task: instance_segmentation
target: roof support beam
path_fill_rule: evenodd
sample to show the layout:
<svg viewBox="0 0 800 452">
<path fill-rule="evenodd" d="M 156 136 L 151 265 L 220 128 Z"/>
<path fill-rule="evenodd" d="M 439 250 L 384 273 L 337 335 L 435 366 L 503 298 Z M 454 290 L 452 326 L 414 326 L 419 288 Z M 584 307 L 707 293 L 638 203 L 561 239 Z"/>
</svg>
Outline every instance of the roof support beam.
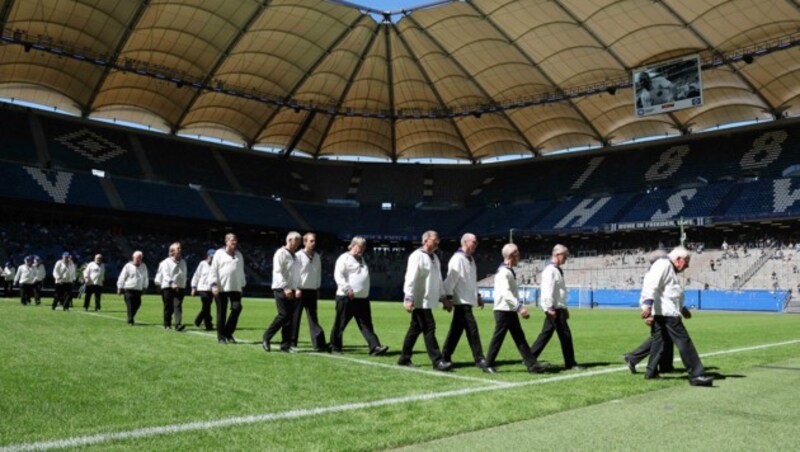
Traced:
<svg viewBox="0 0 800 452">
<path fill-rule="evenodd" d="M 281 153 L 282 158 L 288 158 L 294 150 L 299 143 L 305 133 L 308 129 L 316 115 L 316 111 L 310 111 L 301 126 L 297 131 L 290 142 L 285 149 Z"/>
<path fill-rule="evenodd" d="M 2 6 L 0 9 L 0 33 L 4 29 L 12 8 L 14 4 L 14 0 L 4 0 Z"/>
<path fill-rule="evenodd" d="M 359 21 L 365 16 L 359 16 L 347 27 L 343 30 L 325 51 L 311 66 L 293 86 L 283 99 L 284 104 L 288 102 L 293 98 L 297 91 L 314 72 L 317 68 L 325 59 L 344 39 L 354 28 Z M 263 131 L 265 131 L 280 111 L 282 107 L 276 106 L 257 130 L 256 135 L 249 140 L 248 147 L 252 148 L 256 141 Z"/>
<path fill-rule="evenodd" d="M 339 109 L 349 93 L 357 75 L 361 68 L 366 57 L 369 53 L 374 45 L 377 37 L 380 32 L 377 23 L 372 31 L 372 35 L 360 56 L 353 70 L 343 91 L 335 105 L 337 110 Z M 318 158 L 320 154 L 322 145 L 326 138 L 334 121 L 335 116 L 331 115 L 328 123 L 325 128 L 325 132 L 321 136 L 321 138 L 314 153 L 314 158 Z"/>
<path fill-rule="evenodd" d="M 202 81 L 202 87 L 208 86 L 235 47 L 241 40 L 255 22 L 262 14 L 267 7 L 271 0 L 263 0 L 258 7 L 243 26 L 239 30 L 237 34 L 231 41 L 225 50 L 218 56 L 217 60 Z M 176 122 L 172 126 L 172 133 L 175 134 L 179 130 L 182 123 L 193 107 L 203 92 L 203 88 L 196 88 L 193 96 L 181 113 Z"/>
<path fill-rule="evenodd" d="M 392 52 L 390 34 L 391 29 L 389 25 L 383 24 L 386 52 L 386 64 L 388 88 L 390 120 L 390 128 L 391 140 L 390 149 L 391 153 L 390 155 L 392 162 L 396 163 L 398 159 L 396 141 L 396 120 L 395 111 L 394 88 L 393 77 Z"/>
<path fill-rule="evenodd" d="M 113 53 L 108 60 L 103 72 L 92 92 L 88 100 L 82 109 L 82 117 L 88 117 L 92 110 L 92 107 L 97 97 L 113 67 L 118 66 L 118 59 L 129 39 L 142 17 L 151 0 L 140 0 L 140 4 L 132 17 L 125 30 L 121 36 Z"/>
<path fill-rule="evenodd" d="M 469 5 L 489 24 L 496 30 L 498 34 L 506 40 L 508 44 L 515 48 L 531 66 L 537 69 L 550 84 L 560 91 L 563 90 L 538 64 L 532 57 L 522 50 L 519 46 L 494 20 L 471 1 L 464 2 Z M 606 137 L 603 137 L 599 131 L 583 112 L 572 100 L 566 99 L 570 106 L 581 118 L 587 126 L 594 134 L 596 139 L 605 146 L 608 143 Z"/>
<path fill-rule="evenodd" d="M 467 78 L 473 82 L 473 83 L 488 101 L 494 101 L 492 97 L 478 81 L 466 70 L 461 63 L 452 56 L 436 38 L 429 33 L 427 29 L 423 28 L 410 14 L 407 18 L 409 20 L 422 31 L 422 33 L 430 39 L 444 55 L 446 55 Z M 538 152 L 536 147 L 532 144 L 506 111 L 502 110 L 500 113 L 524 142 L 530 152 L 536 156 Z"/>
<path fill-rule="evenodd" d="M 451 123 L 461 142 L 464 150 L 465 155 L 471 163 L 476 163 L 476 159 L 459 128 L 454 118 L 450 118 Z M 442 107 L 446 107 L 446 106 L 440 94 L 436 89 L 427 71 L 422 64 L 419 64 L 419 68 L 427 84 Z M 420 61 L 420 59 L 413 51 L 395 24 L 391 24 L 392 27 L 401 43 L 405 49 L 416 61 Z"/>
<path fill-rule="evenodd" d="M 714 47 L 707 38 L 696 29 L 692 24 L 688 22 L 667 3 L 662 1 L 658 3 L 677 20 L 699 40 L 706 46 L 706 50 L 715 55 L 721 58 L 730 69 L 742 82 L 746 84 L 753 94 L 757 96 L 768 108 L 770 113 L 776 119 L 781 118 L 782 112 L 776 106 L 772 105 L 766 97 L 757 89 L 753 83 L 738 70 L 733 63 L 725 59 L 723 54 Z"/>
</svg>

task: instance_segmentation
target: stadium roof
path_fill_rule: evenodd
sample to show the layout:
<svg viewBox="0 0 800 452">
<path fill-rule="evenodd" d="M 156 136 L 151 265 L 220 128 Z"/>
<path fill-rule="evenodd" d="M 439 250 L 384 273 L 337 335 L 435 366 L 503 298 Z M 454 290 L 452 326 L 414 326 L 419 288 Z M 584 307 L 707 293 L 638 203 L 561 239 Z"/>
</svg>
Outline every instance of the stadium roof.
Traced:
<svg viewBox="0 0 800 452">
<path fill-rule="evenodd" d="M 343 2 L 316 0 L 0 0 L 0 96 L 50 105 L 62 111 L 143 124 L 159 130 L 210 137 L 315 156 L 356 155 L 393 159 L 454 158 L 474 161 L 507 155 L 545 154 L 560 149 L 621 143 L 637 138 L 685 133 L 728 123 L 796 115 L 800 109 L 800 55 L 795 45 L 800 39 L 800 4 L 793 0 L 518 0 L 444 1 L 404 11 L 383 12 Z M 630 69 L 694 52 L 701 54 L 705 104 L 701 107 L 640 119 L 635 118 Z"/>
</svg>

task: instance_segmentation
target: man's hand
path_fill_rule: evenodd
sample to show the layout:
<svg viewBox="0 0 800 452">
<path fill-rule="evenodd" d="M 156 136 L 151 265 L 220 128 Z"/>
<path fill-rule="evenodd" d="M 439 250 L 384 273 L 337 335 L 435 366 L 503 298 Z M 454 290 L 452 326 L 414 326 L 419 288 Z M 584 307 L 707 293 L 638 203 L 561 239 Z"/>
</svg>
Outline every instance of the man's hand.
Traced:
<svg viewBox="0 0 800 452">
<path fill-rule="evenodd" d="M 294 296 L 294 293 L 292 289 L 290 288 L 286 288 L 284 289 L 283 289 L 285 297 L 289 300 L 292 300 Z"/>
<path fill-rule="evenodd" d="M 453 301 L 445 297 L 442 300 L 444 310 L 448 312 L 452 312 L 453 308 Z"/>
<path fill-rule="evenodd" d="M 352 300 L 354 297 L 354 293 L 352 289 L 348 289 L 347 291 L 347 295 L 348 299 Z"/>
<path fill-rule="evenodd" d="M 295 292 L 295 298 L 297 299 L 301 299 L 302 297 L 302 290 L 300 289 L 296 289 Z"/>
<path fill-rule="evenodd" d="M 648 306 L 645 306 L 642 310 L 640 314 L 641 318 L 644 319 L 651 317 L 652 313 L 652 308 Z"/>
<path fill-rule="evenodd" d="M 646 325 L 651 326 L 653 325 L 654 321 L 654 317 L 651 316 L 644 319 Z"/>
<path fill-rule="evenodd" d="M 530 315 L 529 311 L 528 310 L 524 305 L 519 311 L 520 316 L 524 319 L 529 319 Z"/>
<path fill-rule="evenodd" d="M 219 287 L 215 285 L 216 286 L 212 286 L 211 291 L 213 296 L 218 296 L 219 294 Z"/>
<path fill-rule="evenodd" d="M 551 310 L 546 311 L 546 315 L 552 319 L 555 320 L 557 316 L 557 312 L 553 309 L 549 309 Z"/>
<path fill-rule="evenodd" d="M 197 289 L 193 288 L 192 287 L 191 296 L 196 296 L 196 290 Z"/>
<path fill-rule="evenodd" d="M 687 319 L 691 319 L 692 315 L 691 311 L 685 307 L 684 306 L 681 310 L 681 313 L 683 317 Z"/>
<path fill-rule="evenodd" d="M 122 289 L 118 289 L 117 292 L 118 295 L 122 294 Z"/>
<path fill-rule="evenodd" d="M 404 301 L 404 309 L 409 313 L 411 313 L 413 311 L 414 307 L 413 301 L 409 300 L 405 300 L 407 301 Z"/>
</svg>

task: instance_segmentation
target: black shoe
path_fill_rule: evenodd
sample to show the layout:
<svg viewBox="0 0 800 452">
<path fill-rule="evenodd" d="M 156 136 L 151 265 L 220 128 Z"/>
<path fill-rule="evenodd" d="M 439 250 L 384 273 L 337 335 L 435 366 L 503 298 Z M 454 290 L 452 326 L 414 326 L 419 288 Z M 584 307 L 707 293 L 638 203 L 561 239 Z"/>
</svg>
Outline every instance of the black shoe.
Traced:
<svg viewBox="0 0 800 452">
<path fill-rule="evenodd" d="M 102 311 L 100 310 L 102 309 L 98 307 L 93 311 L 98 312 Z"/>
<path fill-rule="evenodd" d="M 699 376 L 690 379 L 689 382 L 691 386 L 702 386 L 709 387 L 713 386 L 713 376 Z"/>
<path fill-rule="evenodd" d="M 176 325 L 175 330 L 179 332 L 183 332 L 186 328 L 186 326 L 182 324 L 178 324 L 180 325 Z"/>
<path fill-rule="evenodd" d="M 213 331 L 214 329 L 212 325 L 209 325 L 205 326 L 205 331 Z"/>
<path fill-rule="evenodd" d="M 528 367 L 528 372 L 531 373 L 544 373 L 549 367 L 549 365 L 542 363 L 538 362 Z"/>
<path fill-rule="evenodd" d="M 226 339 L 218 339 L 218 344 L 223 345 L 227 345 L 228 343 Z"/>
<path fill-rule="evenodd" d="M 483 368 L 482 369 L 487 367 L 487 363 L 485 359 L 483 358 L 481 358 L 475 362 L 476 367 L 481 368 Z"/>
<path fill-rule="evenodd" d="M 164 330 L 168 330 L 167 331 L 172 329 L 171 326 L 167 325 L 164 325 Z"/>
<path fill-rule="evenodd" d="M 230 344 L 237 344 L 237 343 L 236 339 L 232 336 L 228 336 L 226 339 L 226 341 Z"/>
<path fill-rule="evenodd" d="M 371 350 L 370 355 L 376 356 L 380 356 L 384 354 L 388 351 L 389 347 L 387 346 L 376 346 L 375 348 Z"/>
<path fill-rule="evenodd" d="M 644 376 L 645 379 L 648 380 L 654 380 L 659 379 L 661 378 L 659 374 L 647 374 L 647 372 Z"/>
<path fill-rule="evenodd" d="M 400 359 L 397 364 L 401 366 L 412 367 L 414 366 L 414 363 L 409 359 Z"/>
<path fill-rule="evenodd" d="M 271 348 L 270 343 L 267 339 L 262 339 L 262 347 L 265 352 L 271 352 Z"/>
<path fill-rule="evenodd" d="M 134 321 L 129 321 L 126 323 L 130 326 L 134 326 Z"/>
<path fill-rule="evenodd" d="M 448 371 L 452 369 L 452 362 L 446 361 L 439 361 L 434 367 L 435 370 L 442 371 Z"/>
<path fill-rule="evenodd" d="M 199 328 L 201 324 L 201 321 L 197 320 L 195 321 L 194 322 L 194 326 Z"/>
<path fill-rule="evenodd" d="M 331 354 L 338 355 L 343 355 L 343 351 L 341 349 L 337 349 L 331 348 L 330 351 Z"/>
<path fill-rule="evenodd" d="M 285 353 L 295 354 L 300 352 L 300 349 L 292 346 L 291 346 L 287 348 L 281 348 L 281 351 Z"/>
<path fill-rule="evenodd" d="M 659 372 L 662 373 L 675 373 L 676 371 L 674 367 L 669 367 L 663 368 L 659 367 Z"/>
<path fill-rule="evenodd" d="M 482 368 L 482 369 L 484 373 L 492 374 L 496 374 L 497 372 L 496 368 L 490 366 L 486 366 Z"/>
<path fill-rule="evenodd" d="M 585 367 L 581 366 L 577 364 L 575 364 L 569 367 L 566 367 L 567 370 L 576 370 L 580 371 L 581 370 L 585 370 Z"/>
<path fill-rule="evenodd" d="M 313 351 L 319 353 L 323 353 L 332 351 L 331 350 L 331 348 L 329 344 L 324 344 L 324 345 L 316 347 L 313 348 Z"/>
<path fill-rule="evenodd" d="M 631 374 L 635 374 L 637 373 L 636 368 L 636 364 L 633 360 L 631 356 L 628 354 L 624 354 L 626 355 L 623 355 L 624 360 Z"/>
</svg>

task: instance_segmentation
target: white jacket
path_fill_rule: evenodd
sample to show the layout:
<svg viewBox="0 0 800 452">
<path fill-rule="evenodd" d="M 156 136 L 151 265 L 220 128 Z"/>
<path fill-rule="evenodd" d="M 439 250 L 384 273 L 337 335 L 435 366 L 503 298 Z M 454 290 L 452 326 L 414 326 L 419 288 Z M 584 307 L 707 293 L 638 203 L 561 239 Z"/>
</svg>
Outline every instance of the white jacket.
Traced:
<svg viewBox="0 0 800 452">
<path fill-rule="evenodd" d="M 192 278 L 191 283 L 192 288 L 198 291 L 209 291 L 210 289 L 209 277 L 211 270 L 211 266 L 206 260 L 202 260 L 197 267 Z"/>
<path fill-rule="evenodd" d="M 241 292 L 246 285 L 246 281 L 244 269 L 244 262 L 243 255 L 237 250 L 232 257 L 223 247 L 214 254 L 211 265 L 211 270 L 208 277 L 209 286 L 218 285 L 220 292 Z"/>
<path fill-rule="evenodd" d="M 3 276 L 6 281 L 13 281 L 15 277 L 16 273 L 16 269 L 10 266 L 6 266 L 3 270 Z"/>
<path fill-rule="evenodd" d="M 46 270 L 44 264 L 40 263 L 39 265 L 35 266 L 36 270 L 36 280 L 37 282 L 41 282 L 45 280 L 46 276 Z"/>
<path fill-rule="evenodd" d="M 296 256 L 284 246 L 278 249 L 274 254 L 273 259 L 272 282 L 271 287 L 273 290 L 294 289 L 298 289 L 299 267 Z"/>
<path fill-rule="evenodd" d="M 518 287 L 514 270 L 502 264 L 499 268 L 494 278 L 494 295 L 493 310 L 500 311 L 520 311 L 524 305 L 518 298 Z"/>
<path fill-rule="evenodd" d="M 71 262 L 65 263 L 62 259 L 57 261 L 54 267 L 53 272 L 53 277 L 56 284 L 69 284 L 73 283 L 76 279 L 76 268 L 74 262 L 70 261 Z"/>
<path fill-rule="evenodd" d="M 434 309 L 438 307 L 440 298 L 444 296 L 445 294 L 441 271 L 441 264 L 435 253 L 429 254 L 420 248 L 411 253 L 408 259 L 407 268 L 405 276 L 404 291 L 405 300 L 409 300 L 413 301 L 414 307 L 424 309 Z"/>
<path fill-rule="evenodd" d="M 14 278 L 14 284 L 35 284 L 36 271 L 35 267 L 23 264 L 18 267 L 16 274 Z"/>
<path fill-rule="evenodd" d="M 120 289 L 144 291 L 149 287 L 149 281 L 148 270 L 146 264 L 142 262 L 138 267 L 131 262 L 128 262 L 121 271 L 117 283 L 117 288 Z"/>
<path fill-rule="evenodd" d="M 665 257 L 657 260 L 653 263 L 644 278 L 642 291 L 640 297 L 640 305 L 643 306 L 646 300 L 653 300 L 652 311 L 653 315 L 673 317 L 681 317 L 681 310 L 684 306 L 684 289 L 672 263 L 669 258 Z"/>
<path fill-rule="evenodd" d="M 295 255 L 297 261 L 297 268 L 299 272 L 298 277 L 298 288 L 305 290 L 318 290 L 321 284 L 321 258 L 319 254 L 315 252 L 310 256 L 303 250 L 299 250 Z"/>
<path fill-rule="evenodd" d="M 335 264 L 334 277 L 337 287 L 336 296 L 347 296 L 347 291 L 352 290 L 354 298 L 368 298 L 370 290 L 370 280 L 369 269 L 363 257 L 361 258 L 361 262 L 349 252 L 344 252 L 337 260 Z"/>
<path fill-rule="evenodd" d="M 457 305 L 465 305 L 476 306 L 478 297 L 477 278 L 477 269 L 474 258 L 459 250 L 451 258 L 448 264 L 448 270 L 444 285 L 446 296 L 453 296 L 453 303 Z"/>
<path fill-rule="evenodd" d="M 87 285 L 100 286 L 103 284 L 105 276 L 105 268 L 104 264 L 98 264 L 93 261 L 89 263 L 86 267 L 84 271 L 84 279 Z"/>
<path fill-rule="evenodd" d="M 154 281 L 156 285 L 159 285 L 161 289 L 167 289 L 172 287 L 173 283 L 179 288 L 183 290 L 186 286 L 187 280 L 187 269 L 185 260 L 181 259 L 177 262 L 170 257 L 168 257 L 160 262 Z"/>
<path fill-rule="evenodd" d="M 552 309 L 563 309 L 567 308 L 567 290 L 562 270 L 551 262 L 546 265 L 541 275 L 540 296 L 540 306 L 544 311 L 548 311 Z"/>
</svg>

